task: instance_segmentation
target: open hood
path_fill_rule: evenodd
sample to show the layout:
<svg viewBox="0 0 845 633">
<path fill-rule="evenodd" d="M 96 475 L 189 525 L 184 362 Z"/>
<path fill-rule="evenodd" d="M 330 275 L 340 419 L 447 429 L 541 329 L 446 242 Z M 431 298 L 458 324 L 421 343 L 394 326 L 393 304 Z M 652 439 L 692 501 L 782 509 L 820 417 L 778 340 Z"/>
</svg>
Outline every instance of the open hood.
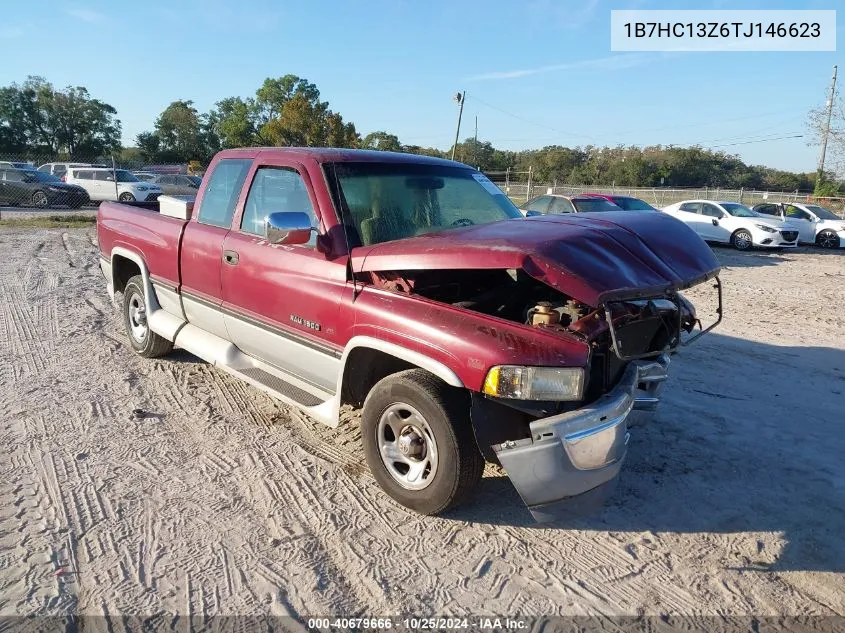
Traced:
<svg viewBox="0 0 845 633">
<path fill-rule="evenodd" d="M 510 220 L 431 233 L 354 249 L 352 255 L 353 269 L 357 272 L 476 269 L 522 269 L 531 276 L 581 302 L 596 307 L 606 301 L 658 295 L 673 290 L 681 290 L 718 275 L 720 266 L 710 248 L 685 224 L 663 213 L 621 212 L 549 216 Z"/>
</svg>

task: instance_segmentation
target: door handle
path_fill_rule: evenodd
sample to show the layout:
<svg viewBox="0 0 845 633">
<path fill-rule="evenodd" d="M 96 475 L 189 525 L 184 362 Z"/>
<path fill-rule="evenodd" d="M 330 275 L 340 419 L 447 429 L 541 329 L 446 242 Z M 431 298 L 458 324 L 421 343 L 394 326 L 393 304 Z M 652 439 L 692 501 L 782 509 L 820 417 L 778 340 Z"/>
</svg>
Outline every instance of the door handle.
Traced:
<svg viewBox="0 0 845 633">
<path fill-rule="evenodd" d="M 236 251 L 226 250 L 223 253 L 223 260 L 226 264 L 233 265 L 237 265 L 239 261 L 239 255 Z"/>
</svg>

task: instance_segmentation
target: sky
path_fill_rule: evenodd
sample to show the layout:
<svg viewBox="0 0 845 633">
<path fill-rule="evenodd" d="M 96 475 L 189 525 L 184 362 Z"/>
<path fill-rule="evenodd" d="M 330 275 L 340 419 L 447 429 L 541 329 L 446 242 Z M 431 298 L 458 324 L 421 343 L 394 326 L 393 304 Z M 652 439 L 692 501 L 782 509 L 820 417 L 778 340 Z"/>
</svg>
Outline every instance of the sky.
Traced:
<svg viewBox="0 0 845 633">
<path fill-rule="evenodd" d="M 453 143 L 458 111 L 453 94 L 466 90 L 461 139 L 474 135 L 477 116 L 478 138 L 512 150 L 553 145 L 700 145 L 739 155 L 746 162 L 796 171 L 815 171 L 819 148 L 807 144 L 805 124 L 807 111 L 824 103 L 834 63 L 840 65 L 845 82 L 845 56 L 838 52 L 749 52 L 615 53 L 610 50 L 610 9 L 836 9 L 838 2 L 828 0 L 758 1 L 542 0 L 378 0 L 309 2 L 276 0 L 147 0 L 140 2 L 46 0 L 38 3 L 5 2 L 0 26 L 1 86 L 23 81 L 27 75 L 41 75 L 58 87 L 81 85 L 119 111 L 125 145 L 133 145 L 136 133 L 151 129 L 158 114 L 174 99 L 191 100 L 202 113 L 226 96 L 252 96 L 265 78 L 294 74 L 314 82 L 331 107 L 364 134 L 380 129 L 397 135 L 402 143 L 447 148 Z M 837 39 L 844 41 L 845 9 L 837 13 Z M 806 137 L 761 142 L 770 137 L 802 135 Z"/>
</svg>

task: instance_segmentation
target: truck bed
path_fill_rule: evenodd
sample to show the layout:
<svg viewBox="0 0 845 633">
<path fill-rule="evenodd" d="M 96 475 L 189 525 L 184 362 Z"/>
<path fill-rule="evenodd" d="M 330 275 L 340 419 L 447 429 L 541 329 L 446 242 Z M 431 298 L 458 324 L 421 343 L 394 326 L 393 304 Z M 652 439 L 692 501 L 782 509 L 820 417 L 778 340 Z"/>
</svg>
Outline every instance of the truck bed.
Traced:
<svg viewBox="0 0 845 633">
<path fill-rule="evenodd" d="M 123 249 L 140 255 L 149 268 L 150 276 L 175 286 L 180 285 L 179 260 L 179 248 L 182 235 L 187 221 L 165 216 L 159 213 L 159 202 L 126 203 L 112 202 L 102 202 L 98 211 L 98 237 L 101 255 L 110 259 Z"/>
</svg>

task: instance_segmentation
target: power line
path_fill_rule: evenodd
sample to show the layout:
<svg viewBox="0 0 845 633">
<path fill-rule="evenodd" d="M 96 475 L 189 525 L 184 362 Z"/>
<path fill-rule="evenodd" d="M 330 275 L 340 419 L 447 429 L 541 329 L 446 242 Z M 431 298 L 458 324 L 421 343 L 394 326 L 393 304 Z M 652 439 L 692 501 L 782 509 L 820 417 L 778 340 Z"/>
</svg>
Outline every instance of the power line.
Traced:
<svg viewBox="0 0 845 633">
<path fill-rule="evenodd" d="M 563 135 L 584 138 L 590 140 L 596 140 L 595 137 L 566 131 L 541 123 L 527 119 L 521 116 L 505 110 L 480 99 L 471 93 L 467 96 L 483 105 L 516 119 L 535 126 L 545 128 Z"/>
<path fill-rule="evenodd" d="M 708 147 L 724 147 L 749 144 L 761 142 L 765 142 L 797 138 L 801 138 L 804 136 L 801 134 L 796 134 L 798 135 L 780 136 L 781 137 L 768 138 L 731 143 L 718 145 L 711 145 Z"/>
</svg>

